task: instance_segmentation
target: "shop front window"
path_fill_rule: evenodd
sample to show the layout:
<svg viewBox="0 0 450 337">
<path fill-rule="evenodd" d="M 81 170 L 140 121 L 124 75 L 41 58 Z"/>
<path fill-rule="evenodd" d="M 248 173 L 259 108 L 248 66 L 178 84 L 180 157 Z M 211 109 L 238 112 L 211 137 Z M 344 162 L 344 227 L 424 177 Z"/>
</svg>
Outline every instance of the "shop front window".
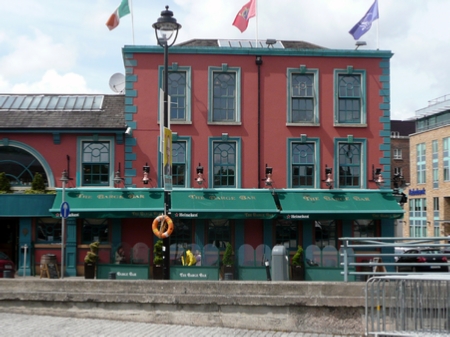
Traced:
<svg viewBox="0 0 450 337">
<path fill-rule="evenodd" d="M 182 265 L 181 257 L 187 249 L 192 250 L 191 246 L 193 242 L 192 231 L 192 220 L 180 219 L 176 219 L 173 221 L 174 225 L 174 230 L 171 236 L 170 235 L 171 264 Z"/>
<path fill-rule="evenodd" d="M 109 241 L 109 227 L 107 219 L 85 219 L 83 224 L 82 231 L 82 244 L 89 244 L 93 242 L 108 243 Z"/>
<path fill-rule="evenodd" d="M 376 237 L 376 230 L 375 221 L 373 220 L 367 220 L 362 219 L 358 220 L 354 220 L 353 223 L 353 236 L 356 237 Z"/>
<path fill-rule="evenodd" d="M 292 221 L 288 220 L 278 220 L 276 224 L 276 245 L 282 245 L 288 250 L 296 251 L 298 243 L 298 228 L 296 223 Z"/>
<path fill-rule="evenodd" d="M 207 243 L 213 245 L 219 249 L 224 251 L 227 243 L 231 243 L 231 231 L 230 224 L 228 219 L 211 219 L 208 223 L 208 236 Z"/>
<path fill-rule="evenodd" d="M 61 243 L 61 229 L 62 231 L 61 219 L 45 218 L 37 219 L 37 226 L 36 241 L 39 243 Z"/>
<path fill-rule="evenodd" d="M 328 246 L 331 246 L 337 248 L 339 247 L 338 244 L 337 228 L 335 220 L 321 220 L 319 221 L 315 221 L 315 245 L 321 248 Z"/>
</svg>

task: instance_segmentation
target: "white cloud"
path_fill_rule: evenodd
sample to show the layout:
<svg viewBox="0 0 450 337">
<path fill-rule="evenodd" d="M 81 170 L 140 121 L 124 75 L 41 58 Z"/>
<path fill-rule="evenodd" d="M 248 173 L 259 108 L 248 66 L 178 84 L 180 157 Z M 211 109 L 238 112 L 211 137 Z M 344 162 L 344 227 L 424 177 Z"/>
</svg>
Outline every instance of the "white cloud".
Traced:
<svg viewBox="0 0 450 337">
<path fill-rule="evenodd" d="M 13 85 L 11 93 L 58 93 L 62 94 L 79 93 L 90 93 L 91 91 L 87 86 L 85 79 L 80 75 L 73 73 L 67 73 L 63 75 L 58 74 L 56 70 L 52 69 L 47 71 L 39 81 L 30 83 L 26 82 Z M 1 87 L 1 80 L 0 82 L 0 89 Z"/>
<path fill-rule="evenodd" d="M 68 70 L 75 65 L 77 56 L 76 50 L 70 45 L 65 45 L 62 43 L 54 43 L 51 37 L 42 33 L 38 30 L 34 28 L 34 36 L 28 36 L 22 35 L 17 37 L 5 39 L 2 41 L 12 51 L 0 58 L 0 71 L 6 78 L 22 79 L 29 78 L 42 73 L 49 68 L 49 64 L 53 69 L 64 70 Z"/>
</svg>

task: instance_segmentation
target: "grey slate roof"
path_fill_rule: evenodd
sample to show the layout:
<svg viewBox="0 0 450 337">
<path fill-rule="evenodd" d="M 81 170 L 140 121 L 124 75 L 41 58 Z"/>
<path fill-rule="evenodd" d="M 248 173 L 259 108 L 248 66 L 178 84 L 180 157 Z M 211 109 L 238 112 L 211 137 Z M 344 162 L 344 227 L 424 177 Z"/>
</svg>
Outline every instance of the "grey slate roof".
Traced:
<svg viewBox="0 0 450 337">
<path fill-rule="evenodd" d="M 16 110 L 12 109 L 6 110 L 0 110 L 0 132 L 9 129 L 27 129 L 31 131 L 33 129 L 125 129 L 125 121 L 124 114 L 125 98 L 123 94 L 117 94 L 113 95 L 103 95 L 103 103 L 99 111 L 83 111 L 27 110 Z M 80 96 L 79 94 L 75 95 L 49 95 L 43 96 Z M 38 96 L 30 94 L 29 96 Z"/>
<path fill-rule="evenodd" d="M 193 39 L 175 45 L 177 46 L 182 47 L 219 47 L 219 41 L 216 39 Z M 328 49 L 308 42 L 302 41 L 293 41 L 282 40 L 280 41 L 286 49 Z"/>
</svg>

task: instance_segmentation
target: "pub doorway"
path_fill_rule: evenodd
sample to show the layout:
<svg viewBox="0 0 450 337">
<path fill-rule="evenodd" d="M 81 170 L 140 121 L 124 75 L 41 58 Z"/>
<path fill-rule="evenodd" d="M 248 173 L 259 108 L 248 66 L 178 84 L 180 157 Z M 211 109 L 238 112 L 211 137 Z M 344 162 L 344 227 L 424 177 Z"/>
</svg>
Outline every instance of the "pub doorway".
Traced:
<svg viewBox="0 0 450 337">
<path fill-rule="evenodd" d="M 18 238 L 19 222 L 19 218 L 0 218 L 0 251 L 4 253 L 9 256 L 12 261 L 14 262 L 17 267 L 18 264 L 18 258 L 17 254 L 18 252 Z"/>
</svg>

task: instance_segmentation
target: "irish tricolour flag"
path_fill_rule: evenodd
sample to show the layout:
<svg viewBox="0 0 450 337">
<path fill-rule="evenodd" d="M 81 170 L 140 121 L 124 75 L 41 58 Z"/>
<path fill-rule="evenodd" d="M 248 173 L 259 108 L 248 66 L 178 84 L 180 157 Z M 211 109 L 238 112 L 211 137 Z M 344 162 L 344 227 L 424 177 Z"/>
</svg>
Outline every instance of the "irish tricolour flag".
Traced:
<svg viewBox="0 0 450 337">
<path fill-rule="evenodd" d="M 119 6 L 110 17 L 107 22 L 106 24 L 110 31 L 111 30 L 112 30 L 118 26 L 120 22 L 120 18 L 128 14 L 130 14 L 130 9 L 128 0 L 122 0 L 121 4 Z"/>
</svg>

